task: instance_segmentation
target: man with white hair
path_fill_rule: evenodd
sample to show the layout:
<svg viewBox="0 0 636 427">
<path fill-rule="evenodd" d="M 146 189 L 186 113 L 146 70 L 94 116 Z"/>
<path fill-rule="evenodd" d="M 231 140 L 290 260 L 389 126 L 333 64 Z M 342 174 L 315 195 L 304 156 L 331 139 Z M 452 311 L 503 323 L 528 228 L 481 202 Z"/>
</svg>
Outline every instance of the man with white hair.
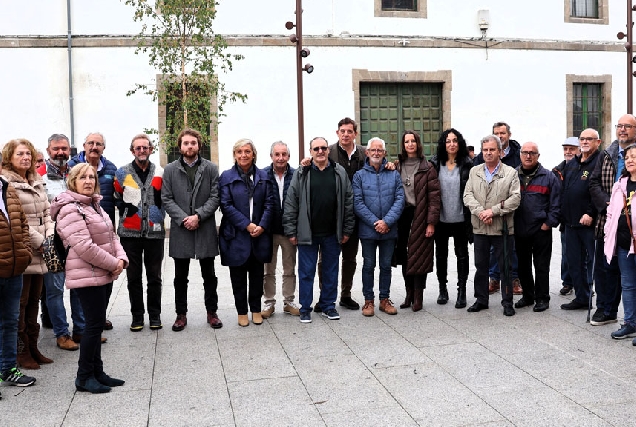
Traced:
<svg viewBox="0 0 636 427">
<path fill-rule="evenodd" d="M 353 180 L 354 211 L 359 220 L 359 227 L 358 231 L 362 247 L 363 264 L 362 273 L 363 293 L 365 301 L 362 311 L 363 316 L 374 316 L 374 273 L 376 262 L 376 249 L 379 250 L 379 263 L 380 267 L 379 286 L 380 310 L 391 315 L 397 314 L 397 310 L 393 305 L 390 299 L 391 271 L 391 262 L 397 236 L 397 224 L 405 204 L 405 195 L 399 171 L 384 168 L 387 162 L 386 157 L 385 142 L 381 139 L 376 137 L 369 140 L 366 150 L 367 156 L 364 167 L 355 173 Z"/>
</svg>

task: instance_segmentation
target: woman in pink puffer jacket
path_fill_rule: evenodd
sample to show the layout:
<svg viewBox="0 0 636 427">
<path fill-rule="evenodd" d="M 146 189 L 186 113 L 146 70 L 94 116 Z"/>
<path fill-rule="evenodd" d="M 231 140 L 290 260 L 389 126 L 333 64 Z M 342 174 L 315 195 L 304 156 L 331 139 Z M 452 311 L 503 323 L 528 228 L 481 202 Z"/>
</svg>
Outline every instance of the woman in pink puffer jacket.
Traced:
<svg viewBox="0 0 636 427">
<path fill-rule="evenodd" d="M 94 168 L 87 163 L 81 163 L 72 168 L 68 176 L 68 190 L 57 196 L 51 205 L 51 216 L 57 223 L 56 228 L 65 245 L 69 249 L 66 262 L 66 286 L 71 289 L 76 289 L 86 318 L 86 327 L 81 340 L 79 364 L 75 383 L 77 390 L 95 393 L 102 393 L 110 391 L 111 387 L 123 385 L 125 381 L 110 377 L 104 372 L 101 357 L 101 335 L 106 317 L 108 298 L 105 285 L 117 279 L 128 263 L 125 252 L 118 240 L 109 217 L 100 206 L 99 186 Z"/>
</svg>

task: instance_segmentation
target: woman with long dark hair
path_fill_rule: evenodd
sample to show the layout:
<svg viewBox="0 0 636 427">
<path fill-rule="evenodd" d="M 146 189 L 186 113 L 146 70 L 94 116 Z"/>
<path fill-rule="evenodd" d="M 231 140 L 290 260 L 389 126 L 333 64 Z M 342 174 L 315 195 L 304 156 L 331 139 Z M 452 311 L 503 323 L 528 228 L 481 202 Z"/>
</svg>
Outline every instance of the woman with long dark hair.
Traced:
<svg viewBox="0 0 636 427">
<path fill-rule="evenodd" d="M 395 251 L 395 261 L 402 266 L 402 273 L 405 281 L 406 295 L 405 302 L 399 306 L 404 309 L 412 305 L 412 311 L 418 311 L 422 309 L 423 301 L 423 291 L 426 286 L 426 275 L 433 270 L 433 255 L 434 243 L 433 238 L 435 227 L 439 220 L 440 200 L 439 183 L 435 169 L 423 154 L 420 136 L 412 130 L 406 130 L 402 136 L 398 167 L 404 188 L 406 202 L 404 210 L 398 222 L 398 238 Z"/>
<path fill-rule="evenodd" d="M 443 131 L 438 141 L 437 154 L 430 159 L 438 174 L 441 192 L 441 201 L 440 220 L 435 230 L 436 262 L 436 269 L 439 286 L 438 304 L 446 304 L 449 300 L 447 285 L 448 250 L 449 238 L 453 237 L 455 254 L 457 261 L 457 297 L 455 308 L 464 308 L 466 304 L 466 286 L 469 270 L 468 242 L 472 240 L 472 227 L 470 223 L 470 213 L 463 203 L 462 197 L 473 163 L 468 154 L 466 141 L 460 132 L 453 128 Z"/>
</svg>

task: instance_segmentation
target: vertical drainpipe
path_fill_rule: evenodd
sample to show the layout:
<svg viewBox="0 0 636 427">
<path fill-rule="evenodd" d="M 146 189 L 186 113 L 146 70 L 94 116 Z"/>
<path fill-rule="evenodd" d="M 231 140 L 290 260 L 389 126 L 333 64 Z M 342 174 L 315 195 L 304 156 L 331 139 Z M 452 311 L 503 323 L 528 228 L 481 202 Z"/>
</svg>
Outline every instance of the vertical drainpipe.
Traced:
<svg viewBox="0 0 636 427">
<path fill-rule="evenodd" d="M 74 100 L 73 95 L 72 50 L 72 41 L 71 18 L 71 0 L 67 0 L 67 40 L 68 62 L 68 81 L 70 116 L 70 140 L 72 155 L 75 155 L 77 151 L 74 140 L 75 139 L 74 118 Z"/>
</svg>

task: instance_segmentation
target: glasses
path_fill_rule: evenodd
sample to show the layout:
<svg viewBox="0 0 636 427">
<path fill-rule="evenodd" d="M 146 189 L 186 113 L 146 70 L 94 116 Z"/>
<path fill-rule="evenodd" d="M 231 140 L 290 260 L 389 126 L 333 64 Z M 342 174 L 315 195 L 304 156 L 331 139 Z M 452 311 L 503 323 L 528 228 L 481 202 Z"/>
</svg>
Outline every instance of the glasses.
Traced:
<svg viewBox="0 0 636 427">
<path fill-rule="evenodd" d="M 367 149 L 368 152 L 373 153 L 382 153 L 386 150 L 382 149 Z"/>
<path fill-rule="evenodd" d="M 521 155 L 526 157 L 535 156 L 539 154 L 538 152 L 528 151 L 521 151 Z"/>
<path fill-rule="evenodd" d="M 328 149 L 328 147 L 326 146 L 317 146 L 319 147 L 314 147 L 311 149 L 315 152 L 324 151 L 326 152 Z"/>
<path fill-rule="evenodd" d="M 579 137 L 579 141 L 583 142 L 588 141 L 586 142 L 591 142 L 596 140 L 599 138 L 593 137 Z"/>
<path fill-rule="evenodd" d="M 84 143 L 86 144 L 84 145 L 90 146 L 103 147 L 105 143 L 93 141 L 88 141 Z"/>
<path fill-rule="evenodd" d="M 137 146 L 139 147 L 134 147 L 134 151 L 149 151 L 150 149 L 150 147 L 146 146 Z"/>
<path fill-rule="evenodd" d="M 614 126 L 616 127 L 614 128 L 618 129 L 622 129 L 629 130 L 635 127 L 634 125 L 628 124 L 618 124 Z"/>
</svg>

